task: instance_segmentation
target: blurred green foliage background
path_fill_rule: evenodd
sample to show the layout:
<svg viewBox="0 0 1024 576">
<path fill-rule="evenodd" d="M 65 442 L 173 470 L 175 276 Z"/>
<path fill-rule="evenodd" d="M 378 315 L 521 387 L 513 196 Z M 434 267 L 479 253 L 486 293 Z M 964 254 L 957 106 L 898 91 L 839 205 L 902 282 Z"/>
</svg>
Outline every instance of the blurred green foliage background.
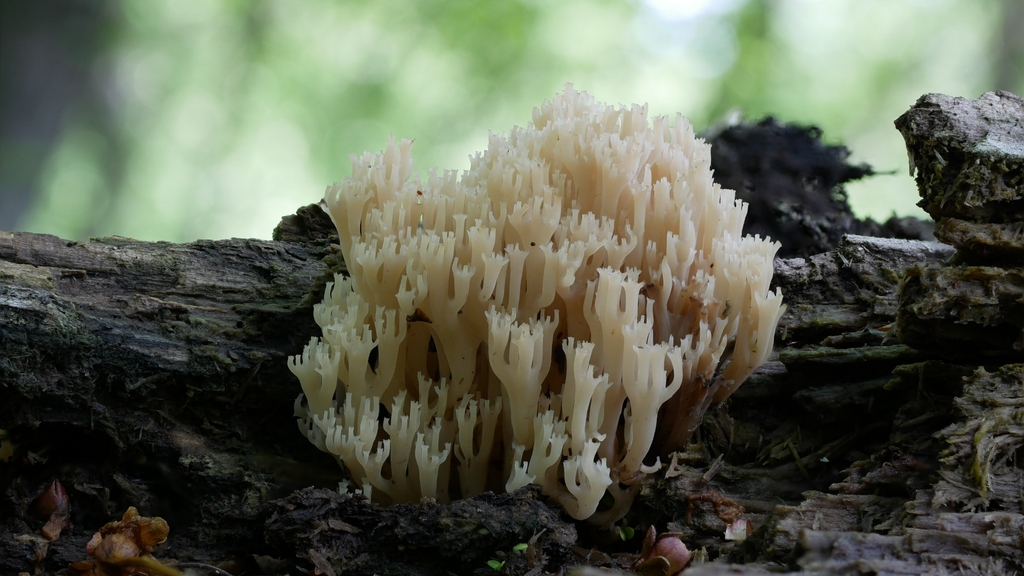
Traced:
<svg viewBox="0 0 1024 576">
<path fill-rule="evenodd" d="M 501 131 L 530 120 L 532 109 L 570 82 L 608 103 L 648 102 L 654 114 L 685 113 L 700 130 L 736 111 L 753 120 L 769 113 L 785 121 L 820 125 L 828 142 L 848 145 L 857 161 L 887 173 L 847 187 L 856 212 L 885 220 L 891 213 L 920 215 L 903 145 L 891 122 L 926 91 L 973 97 L 997 88 L 1024 93 L 1024 2 L 1017 0 L 424 0 L 55 0 L 44 2 L 3 0 L 0 69 L 0 227 L 56 234 L 71 239 L 114 234 L 142 239 L 180 241 L 234 236 L 268 238 L 280 217 L 320 198 L 326 185 L 349 174 L 348 154 L 383 148 L 389 134 L 416 140 L 417 168 L 468 168 L 468 155 L 485 146 L 488 130 Z"/>
</svg>

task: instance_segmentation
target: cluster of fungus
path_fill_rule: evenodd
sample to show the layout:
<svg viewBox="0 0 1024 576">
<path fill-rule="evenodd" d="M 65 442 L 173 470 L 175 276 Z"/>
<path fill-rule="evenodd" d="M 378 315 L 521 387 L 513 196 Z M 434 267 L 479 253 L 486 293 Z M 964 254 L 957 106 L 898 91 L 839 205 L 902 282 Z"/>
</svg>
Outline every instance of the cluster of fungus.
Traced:
<svg viewBox="0 0 1024 576">
<path fill-rule="evenodd" d="M 335 456 L 368 499 L 385 504 L 433 498 L 439 501 L 536 484 L 575 518 L 606 524 L 624 516 L 639 487 L 638 480 L 661 465 L 656 456 L 685 446 L 707 409 L 729 396 L 772 351 L 775 328 L 783 309 L 781 293 L 769 291 L 777 243 L 741 234 L 747 206 L 712 181 L 709 149 L 683 116 L 648 118 L 647 106 L 612 107 L 570 87 L 534 111 L 532 125 L 490 136 L 487 150 L 472 157 L 470 170 L 412 174 L 411 142 L 390 140 L 383 153 L 352 156 L 353 176 L 328 188 L 325 201 L 338 233 L 349 274 L 329 283 L 314 316 L 323 333 L 288 363 L 304 389 L 294 405 L 301 432 L 320 449 Z"/>
</svg>

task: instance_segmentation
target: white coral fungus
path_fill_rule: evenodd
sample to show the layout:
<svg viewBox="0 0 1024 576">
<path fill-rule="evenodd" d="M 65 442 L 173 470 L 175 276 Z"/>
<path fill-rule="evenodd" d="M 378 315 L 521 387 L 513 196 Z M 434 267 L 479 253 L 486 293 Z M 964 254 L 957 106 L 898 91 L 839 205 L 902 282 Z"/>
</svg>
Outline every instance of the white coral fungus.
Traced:
<svg viewBox="0 0 1024 576">
<path fill-rule="evenodd" d="M 748 206 L 712 181 L 709 146 L 697 138 L 685 116 L 648 118 L 647 106 L 613 108 L 570 86 L 534 111 L 532 125 L 490 136 L 487 150 L 476 155 L 461 178 L 453 171 L 412 174 L 411 141 L 389 141 L 385 152 L 352 157 L 353 176 L 328 188 L 325 198 L 350 276 L 338 275 L 314 313 L 323 333 L 288 362 L 305 392 L 295 403 L 300 429 L 317 447 L 336 456 L 369 498 L 381 503 L 460 497 L 535 484 L 577 518 L 606 524 L 624 515 L 638 488 L 638 479 L 659 466 L 652 458 L 684 446 L 709 406 L 725 399 L 770 354 L 782 304 L 782 293 L 769 291 L 777 243 L 740 234 Z"/>
</svg>

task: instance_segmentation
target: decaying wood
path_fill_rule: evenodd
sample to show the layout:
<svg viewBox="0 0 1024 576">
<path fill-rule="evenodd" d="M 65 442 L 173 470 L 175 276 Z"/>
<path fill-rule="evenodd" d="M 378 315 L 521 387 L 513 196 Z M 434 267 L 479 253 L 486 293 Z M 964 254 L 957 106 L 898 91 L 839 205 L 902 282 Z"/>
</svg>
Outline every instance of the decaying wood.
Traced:
<svg viewBox="0 0 1024 576">
<path fill-rule="evenodd" d="M 343 270 L 320 212 L 313 207 L 284 220 L 273 241 L 232 240 L 175 245 L 110 238 L 78 243 L 28 233 L 0 233 L 0 455 L 14 451 L 0 467 L 0 573 L 55 571 L 84 558 L 85 543 L 96 529 L 134 504 L 145 515 L 165 517 L 172 533 L 159 558 L 223 563 L 224 568 L 267 574 L 312 570 L 322 574 L 419 573 L 493 573 L 489 558 L 509 574 L 554 572 L 576 563 L 622 568 L 630 566 L 641 543 L 575 524 L 528 489 L 512 495 L 485 495 L 448 505 L 428 503 L 383 509 L 332 491 L 344 476 L 332 459 L 320 453 L 296 431 L 291 406 L 300 389 L 284 364 L 317 330 L 310 311 L 333 272 Z M 1002 249 L 982 254 L 963 241 L 955 248 L 927 242 L 846 236 L 832 252 L 776 261 L 775 284 L 783 288 L 788 308 L 778 330 L 777 353 L 725 405 L 708 413 L 693 446 L 666 459 L 664 469 L 648 478 L 635 508 L 622 525 L 641 535 L 648 525 L 677 533 L 708 562 L 687 569 L 692 574 L 837 573 L 1014 572 L 1024 570 L 1024 461 L 1024 367 L 1020 363 L 1020 272 Z M 46 519 L 33 517 L 34 498 L 55 478 L 65 486 L 71 502 L 71 526 L 50 542 L 39 532 Z M 739 518 L 751 521 L 747 538 L 725 539 L 725 529 Z M 925 99 L 918 105 L 936 124 L 936 107 L 976 104 Z M 959 218 L 981 226 L 984 211 Z"/>
<path fill-rule="evenodd" d="M 0 426 L 17 450 L 12 461 L 2 465 L 6 495 L 2 516 L 5 534 L 31 533 L 26 508 L 40 485 L 58 477 L 72 496 L 75 531 L 49 546 L 69 546 L 79 557 L 90 532 L 134 503 L 146 514 L 164 516 L 176 529 L 175 542 L 199 558 L 228 557 L 235 551 L 255 548 L 262 538 L 257 522 L 268 499 L 338 474 L 317 464 L 319 453 L 297 434 L 288 412 L 297 391 L 284 362 L 314 331 L 309 302 L 303 300 L 326 269 L 327 246 L 238 240 L 180 245 L 138 242 L 116 237 L 79 244 L 44 235 L 0 234 Z M 25 562 L 22 550 L 36 545 L 0 537 L 0 572 L 31 570 L 31 565 L 3 566 L 3 562 Z"/>
<path fill-rule="evenodd" d="M 109 239 L 77 244 L 33 234 L 8 234 L 0 242 L 0 323 L 3 327 L 4 423 L 21 456 L 11 489 L 21 496 L 7 504 L 26 506 L 37 484 L 56 476 L 62 478 L 77 504 L 77 524 L 101 522 L 132 502 L 150 508 L 144 513 L 168 518 L 178 558 L 220 559 L 264 549 L 262 525 L 256 524 L 272 499 L 311 482 L 331 486 L 341 477 L 332 460 L 314 450 L 295 430 L 290 409 L 298 390 L 283 361 L 316 331 L 308 313 L 314 286 L 329 274 L 324 245 L 229 240 L 176 246 Z M 895 318 L 895 289 L 903 269 L 922 262 L 940 262 L 952 253 L 938 244 L 849 236 L 835 253 L 778 262 L 777 281 L 791 297 L 782 328 L 786 342 L 808 344 L 779 350 L 789 365 L 773 361 L 737 393 L 732 419 L 722 413 L 705 428 L 710 445 L 722 448 L 762 435 L 760 445 L 736 446 L 735 461 L 752 460 L 755 465 L 737 469 L 730 463 L 717 480 L 736 478 L 750 489 L 727 488 L 758 521 L 773 514 L 777 499 L 796 504 L 807 488 L 828 488 L 816 481 L 824 455 L 850 448 L 845 429 L 813 434 L 816 416 L 868 403 L 896 364 L 919 359 L 917 352 L 885 339 L 881 330 Z M 672 503 L 681 519 L 691 504 L 687 495 L 706 487 L 684 487 L 670 498 L 655 497 L 654 484 L 645 503 Z M 714 507 L 707 501 L 694 501 L 690 521 L 720 535 L 721 521 L 700 512 Z M 33 532 L 22 509 L 4 526 L 10 535 Z M 827 376 L 838 366 L 854 379 L 860 394 L 840 389 L 844 379 Z M 68 557 L 90 532 L 84 525 L 82 537 L 62 539 L 50 546 L 69 544 Z M 808 418 L 806 433 L 795 434 L 799 420 Z M 864 434 L 884 437 L 866 421 Z M 7 557 L 25 559 L 15 548 Z M 722 420 L 735 432 L 727 437 Z"/>
<path fill-rule="evenodd" d="M 976 100 L 936 94 L 923 95 L 909 111 L 895 121 L 906 142 L 912 171 L 915 172 L 923 208 L 937 220 L 946 217 L 970 221 L 1012 223 L 1024 220 L 1024 99 L 1007 91 L 988 92 Z"/>
<path fill-rule="evenodd" d="M 290 498 L 272 504 L 267 537 L 272 550 L 315 550 L 316 554 L 310 554 L 310 561 L 325 566 L 344 565 L 346 573 L 405 573 L 460 573 L 465 567 L 486 568 L 488 560 L 500 561 L 509 572 L 524 573 L 535 568 L 539 571 L 554 571 L 572 562 L 577 533 L 573 523 L 545 504 L 537 488 L 525 488 L 514 494 L 487 493 L 471 499 L 458 500 L 444 506 L 431 502 L 420 504 L 400 504 L 384 509 L 369 503 L 362 496 L 339 495 L 335 490 L 311 489 L 298 491 Z"/>
</svg>

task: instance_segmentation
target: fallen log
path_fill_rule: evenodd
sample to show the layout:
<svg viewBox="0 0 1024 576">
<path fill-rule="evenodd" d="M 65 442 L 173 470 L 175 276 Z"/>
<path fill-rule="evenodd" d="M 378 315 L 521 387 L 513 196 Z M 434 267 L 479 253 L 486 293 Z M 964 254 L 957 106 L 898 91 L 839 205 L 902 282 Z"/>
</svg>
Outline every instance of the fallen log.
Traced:
<svg viewBox="0 0 1024 576">
<path fill-rule="evenodd" d="M 0 320 L 2 343 L 0 419 L 16 455 L 4 467 L 7 485 L 5 539 L 11 569 L 27 570 L 33 544 L 12 537 L 35 532 L 27 508 L 41 486 L 56 477 L 64 483 L 73 501 L 72 532 L 49 544 L 51 558 L 67 558 L 83 548 L 93 529 L 131 504 L 169 521 L 172 549 L 176 558 L 209 561 L 242 556 L 264 548 L 261 518 L 271 501 L 306 485 L 336 486 L 343 473 L 296 432 L 290 411 L 299 388 L 284 364 L 316 330 L 309 308 L 331 270 L 329 244 L 235 240 L 172 245 L 115 238 L 75 243 L 44 235 L 13 233 L 0 236 Z M 844 408 L 840 398 L 793 380 L 790 373 L 813 374 L 838 369 L 864 382 L 885 376 L 897 363 L 919 359 L 914 351 L 897 344 L 882 345 L 878 329 L 895 320 L 895 289 L 901 270 L 922 262 L 944 260 L 952 251 L 936 244 L 849 236 L 838 250 L 806 259 L 779 260 L 775 280 L 792 297 L 781 328 L 787 342 L 820 342 L 835 334 L 851 334 L 845 342 L 779 349 L 790 368 L 777 361 L 766 366 L 737 393 L 736 410 L 745 410 L 743 402 L 754 402 L 764 414 L 746 424 L 733 415 L 733 428 L 761 434 L 793 410 L 791 398 L 802 393 L 806 413 Z M 747 508 L 770 510 L 777 498 L 794 502 L 813 482 L 780 483 Z M 768 460 L 799 472 L 786 453 Z M 835 386 L 842 381 L 834 378 L 816 382 Z"/>
</svg>

